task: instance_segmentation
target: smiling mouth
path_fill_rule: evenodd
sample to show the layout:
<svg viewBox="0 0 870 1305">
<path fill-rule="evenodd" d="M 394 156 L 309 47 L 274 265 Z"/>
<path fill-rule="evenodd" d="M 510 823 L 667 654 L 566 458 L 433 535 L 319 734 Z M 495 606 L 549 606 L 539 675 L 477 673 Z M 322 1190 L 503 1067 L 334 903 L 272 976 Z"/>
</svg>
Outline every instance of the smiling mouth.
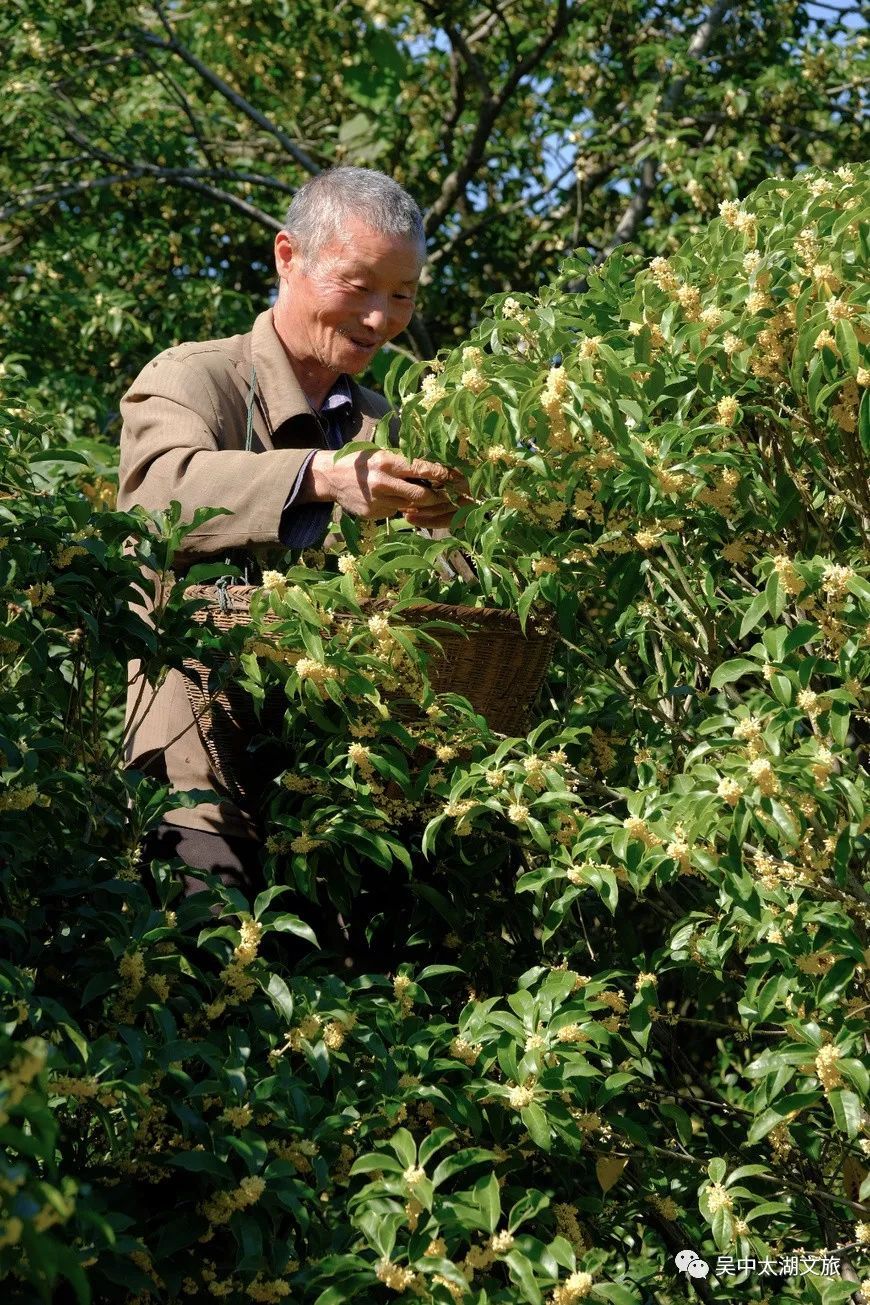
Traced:
<svg viewBox="0 0 870 1305">
<path fill-rule="evenodd" d="M 340 331 L 340 335 L 357 348 L 362 350 L 369 351 L 379 348 L 381 342 L 376 339 L 372 340 L 361 337 L 356 337 L 347 331 Z"/>
</svg>

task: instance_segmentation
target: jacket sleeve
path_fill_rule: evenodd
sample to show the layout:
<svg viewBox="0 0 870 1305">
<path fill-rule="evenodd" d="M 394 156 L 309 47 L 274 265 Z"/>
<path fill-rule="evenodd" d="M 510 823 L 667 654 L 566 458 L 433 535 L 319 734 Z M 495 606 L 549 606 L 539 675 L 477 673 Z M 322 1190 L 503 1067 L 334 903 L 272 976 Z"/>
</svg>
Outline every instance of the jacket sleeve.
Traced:
<svg viewBox="0 0 870 1305">
<path fill-rule="evenodd" d="M 181 503 L 183 520 L 190 520 L 199 507 L 224 507 L 233 514 L 213 518 L 185 536 L 184 556 L 207 555 L 230 549 L 279 544 L 279 525 L 287 497 L 312 449 L 284 449 L 256 452 L 222 445 L 244 443 L 244 419 L 240 431 L 224 430 L 228 423 L 239 424 L 206 368 L 196 360 L 184 361 L 164 355 L 147 365 L 120 402 L 123 425 L 121 438 L 118 505 L 123 511 L 137 505 L 149 511 L 165 510 L 173 499 Z"/>
</svg>

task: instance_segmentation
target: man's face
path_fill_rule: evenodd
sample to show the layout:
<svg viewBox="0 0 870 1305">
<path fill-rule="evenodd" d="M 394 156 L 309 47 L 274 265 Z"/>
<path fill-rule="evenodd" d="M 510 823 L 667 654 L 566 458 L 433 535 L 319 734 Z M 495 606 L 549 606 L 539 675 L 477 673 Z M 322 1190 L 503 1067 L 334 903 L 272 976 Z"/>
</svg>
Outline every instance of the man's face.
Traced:
<svg viewBox="0 0 870 1305">
<path fill-rule="evenodd" d="M 343 231 L 305 262 L 285 232 L 276 237 L 276 264 L 281 281 L 278 309 L 284 334 L 293 354 L 303 361 L 334 374 L 363 372 L 381 346 L 406 328 L 414 311 L 415 295 L 422 265 L 422 252 L 417 241 L 379 233 L 354 217 L 344 224 Z"/>
</svg>

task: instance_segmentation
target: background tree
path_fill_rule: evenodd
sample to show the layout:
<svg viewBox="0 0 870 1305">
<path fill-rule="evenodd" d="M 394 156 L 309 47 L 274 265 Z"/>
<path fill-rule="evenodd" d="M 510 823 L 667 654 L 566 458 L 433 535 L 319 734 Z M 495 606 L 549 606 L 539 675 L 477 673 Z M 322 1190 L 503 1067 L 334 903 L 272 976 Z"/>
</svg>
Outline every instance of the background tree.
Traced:
<svg viewBox="0 0 870 1305">
<path fill-rule="evenodd" d="M 401 180 L 425 207 L 431 254 L 419 311 L 404 347 L 420 358 L 464 335 L 486 296 L 499 289 L 534 290 L 547 279 L 568 249 L 585 246 L 599 259 L 621 242 L 654 254 L 675 248 L 727 198 L 745 194 L 766 176 L 856 160 L 866 151 L 861 121 L 867 39 L 856 32 L 858 8 L 767 0 L 747 5 L 559 0 L 437 4 L 424 0 L 242 0 L 184 5 L 11 0 L 0 15 L 0 36 L 9 54 L 5 84 L 0 270 L 9 292 L 1 310 L 6 352 L 27 358 L 31 400 L 62 414 L 79 435 L 114 429 L 119 393 L 147 356 L 175 340 L 247 330 L 253 307 L 266 301 L 272 280 L 268 243 L 297 184 L 338 161 L 380 166 Z"/>
</svg>

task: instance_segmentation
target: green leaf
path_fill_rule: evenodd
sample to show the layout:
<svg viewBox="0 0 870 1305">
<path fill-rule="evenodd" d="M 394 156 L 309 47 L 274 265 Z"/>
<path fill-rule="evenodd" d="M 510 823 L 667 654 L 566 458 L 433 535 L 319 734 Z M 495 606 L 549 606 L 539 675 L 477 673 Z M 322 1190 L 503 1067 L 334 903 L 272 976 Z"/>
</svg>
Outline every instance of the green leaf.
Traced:
<svg viewBox="0 0 870 1305">
<path fill-rule="evenodd" d="M 760 667 L 758 663 L 745 658 L 736 658 L 720 664 L 710 677 L 710 689 L 719 689 L 725 684 L 732 682 L 746 674 L 759 674 Z"/>
<path fill-rule="evenodd" d="M 257 895 L 254 905 L 254 919 L 259 920 L 261 915 L 276 897 L 289 891 L 293 891 L 291 885 L 275 885 L 263 891 Z"/>
<path fill-rule="evenodd" d="M 742 620 L 739 631 L 739 638 L 743 639 L 758 623 L 768 611 L 768 604 L 766 592 L 761 592 L 751 601 Z"/>
<path fill-rule="evenodd" d="M 840 1089 L 836 1089 L 828 1092 L 828 1100 L 836 1126 L 842 1132 L 853 1138 L 857 1136 L 862 1126 L 863 1110 L 860 1098 L 852 1091 Z"/>
<path fill-rule="evenodd" d="M 521 1118 L 532 1140 L 544 1151 L 549 1151 L 551 1144 L 550 1128 L 545 1113 L 539 1105 L 533 1103 L 520 1111 Z"/>
<path fill-rule="evenodd" d="M 714 1158 L 709 1161 L 707 1168 L 708 1175 L 713 1183 L 721 1184 L 725 1177 L 727 1170 L 726 1160 L 719 1158 Z"/>
<path fill-rule="evenodd" d="M 288 1022 L 292 1021 L 294 1012 L 294 1004 L 292 995 L 286 983 L 276 972 L 270 974 L 266 990 L 277 1012 Z"/>
<path fill-rule="evenodd" d="M 473 1147 L 464 1149 L 446 1157 L 439 1163 L 434 1172 L 432 1179 L 433 1186 L 437 1188 L 442 1182 L 467 1168 L 483 1163 L 492 1163 L 496 1158 L 494 1153 L 487 1149 L 479 1147 Z"/>
<path fill-rule="evenodd" d="M 408 1168 L 415 1165 L 417 1160 L 417 1146 L 411 1133 L 406 1128 L 400 1128 L 390 1139 L 389 1144 L 396 1153 L 404 1168 Z"/>
<path fill-rule="evenodd" d="M 611 1302 L 611 1305 L 641 1305 L 643 1298 L 640 1293 L 631 1290 L 623 1284 L 609 1283 L 598 1283 L 593 1286 L 591 1294 L 592 1298 Z"/>
<path fill-rule="evenodd" d="M 475 1199 L 486 1221 L 486 1225 L 491 1233 L 496 1231 L 501 1215 L 500 1189 L 496 1175 L 493 1173 L 488 1176 L 478 1180 L 474 1188 Z"/>
<path fill-rule="evenodd" d="M 194 1173 L 208 1173 L 221 1178 L 228 1177 L 231 1173 L 229 1165 L 224 1161 L 220 1160 L 210 1151 L 187 1151 L 163 1157 L 164 1162 L 170 1166 Z"/>
<path fill-rule="evenodd" d="M 663 1116 L 674 1121 L 679 1139 L 685 1146 L 691 1141 L 694 1135 L 690 1117 L 685 1110 L 673 1103 L 664 1102 L 659 1104 L 658 1109 Z"/>
<path fill-rule="evenodd" d="M 385 1152 L 375 1152 L 356 1158 L 349 1172 L 352 1177 L 359 1174 L 377 1172 L 401 1174 L 406 1167 L 396 1157 Z"/>
<path fill-rule="evenodd" d="M 725 1208 L 720 1208 L 713 1214 L 711 1226 L 714 1240 L 719 1250 L 723 1252 L 727 1251 L 734 1241 L 733 1219 L 731 1211 Z"/>
<path fill-rule="evenodd" d="M 512 1250 L 503 1258 L 509 1270 L 513 1283 L 520 1288 L 523 1294 L 521 1299 L 532 1305 L 540 1305 L 543 1299 L 541 1291 L 536 1282 L 532 1266 L 529 1260 L 517 1250 Z"/>
<path fill-rule="evenodd" d="M 507 1225 L 510 1232 L 514 1232 L 526 1221 L 534 1217 L 549 1206 L 550 1198 L 545 1193 L 533 1190 L 521 1197 L 510 1210 L 508 1217 Z"/>
<path fill-rule="evenodd" d="M 854 328 L 848 320 L 842 319 L 835 324 L 835 335 L 840 352 L 845 363 L 850 372 L 854 375 L 861 365 L 860 352 Z"/>
</svg>

